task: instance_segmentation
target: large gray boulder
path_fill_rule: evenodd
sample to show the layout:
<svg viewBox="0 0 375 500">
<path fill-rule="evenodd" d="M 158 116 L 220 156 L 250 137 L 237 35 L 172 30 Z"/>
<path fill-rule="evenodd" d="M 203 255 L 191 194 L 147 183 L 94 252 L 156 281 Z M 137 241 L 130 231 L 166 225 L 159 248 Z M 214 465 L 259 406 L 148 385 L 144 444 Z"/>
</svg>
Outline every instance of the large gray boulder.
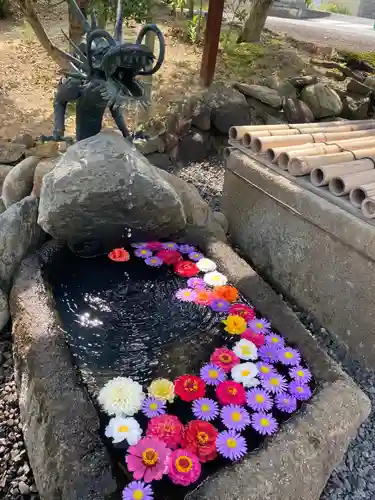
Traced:
<svg viewBox="0 0 375 500">
<path fill-rule="evenodd" d="M 316 83 L 318 84 L 308 86 L 303 89 L 301 93 L 301 100 L 305 102 L 311 110 L 315 118 L 321 118 L 339 116 L 343 109 L 343 106 L 340 98 L 336 91 L 322 83 Z"/>
<path fill-rule="evenodd" d="M 235 83 L 235 88 L 245 95 L 256 99 L 276 109 L 280 109 L 281 105 L 281 99 L 279 91 L 269 88 L 265 86 L 257 85 L 251 85 L 239 83 Z"/>
<path fill-rule="evenodd" d="M 41 190 L 38 222 L 45 231 L 55 238 L 65 241 L 75 249 L 97 242 L 119 237 L 124 234 L 126 228 L 131 229 L 133 234 L 153 238 L 166 237 L 185 228 L 186 218 L 180 198 L 172 187 L 159 174 L 157 169 L 149 163 L 147 159 L 117 132 L 104 131 L 97 135 L 79 142 L 69 148 L 58 162 L 55 168 L 44 176 Z"/>
</svg>

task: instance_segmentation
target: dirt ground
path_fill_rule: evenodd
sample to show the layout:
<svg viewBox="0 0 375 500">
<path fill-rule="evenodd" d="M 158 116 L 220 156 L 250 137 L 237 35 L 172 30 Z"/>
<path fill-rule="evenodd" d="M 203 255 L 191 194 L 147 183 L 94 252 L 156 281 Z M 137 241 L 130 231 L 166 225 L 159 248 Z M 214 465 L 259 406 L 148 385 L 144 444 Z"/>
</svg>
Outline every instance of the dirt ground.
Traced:
<svg viewBox="0 0 375 500">
<path fill-rule="evenodd" d="M 50 135 L 53 128 L 52 103 L 53 94 L 59 75 L 58 68 L 42 49 L 28 24 L 22 21 L 9 20 L 0 22 L 0 136 L 9 138 L 26 131 L 30 132 L 35 136 L 42 134 Z M 302 74 L 319 72 L 318 68 L 311 68 L 309 62 L 311 55 L 316 55 L 314 46 L 296 48 L 295 44 L 284 36 L 272 34 L 266 31 L 261 45 L 247 44 L 239 46 L 234 43 L 235 35 L 230 36 L 226 50 L 220 51 L 215 79 L 228 82 L 239 81 L 250 83 L 259 83 L 263 78 L 273 74 L 283 78 Z M 182 30 L 167 12 L 160 10 L 156 20 L 165 35 L 167 45 L 165 62 L 162 69 L 154 76 L 153 87 L 151 116 L 160 116 L 165 114 L 170 106 L 188 95 L 200 91 L 198 80 L 201 56 L 201 47 L 182 42 L 179 36 Z M 53 42 L 61 48 L 66 48 L 66 41 L 61 33 L 61 29 L 68 31 L 67 13 L 61 5 L 58 10 L 41 17 L 43 25 Z M 140 27 L 134 24 L 125 30 L 125 38 L 134 38 Z M 73 135 L 74 130 L 74 116 L 67 116 L 67 134 Z M 128 122 L 130 126 L 135 126 L 135 112 L 130 111 Z"/>
</svg>

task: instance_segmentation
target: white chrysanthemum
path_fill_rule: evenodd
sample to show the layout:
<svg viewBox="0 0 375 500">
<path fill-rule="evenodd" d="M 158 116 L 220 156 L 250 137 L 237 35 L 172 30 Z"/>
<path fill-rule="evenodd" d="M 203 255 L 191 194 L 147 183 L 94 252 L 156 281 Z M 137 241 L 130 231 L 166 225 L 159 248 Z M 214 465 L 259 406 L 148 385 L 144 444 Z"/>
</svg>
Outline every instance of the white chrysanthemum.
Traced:
<svg viewBox="0 0 375 500">
<path fill-rule="evenodd" d="M 257 349 L 254 343 L 246 339 L 241 339 L 240 341 L 236 343 L 233 349 L 233 350 L 237 356 L 241 359 L 246 360 L 255 360 L 258 358 Z"/>
<path fill-rule="evenodd" d="M 219 286 L 224 286 L 227 282 L 227 277 L 220 273 L 215 271 L 211 272 L 209 272 L 205 274 L 203 278 L 205 282 L 209 285 L 214 287 Z"/>
<path fill-rule="evenodd" d="M 103 409 L 108 415 L 121 416 L 132 416 L 140 410 L 145 395 L 140 384 L 130 378 L 124 377 L 116 377 L 108 382 L 101 390 L 98 397 L 98 400 Z"/>
<path fill-rule="evenodd" d="M 196 264 L 199 270 L 206 273 L 208 272 L 215 271 L 217 267 L 215 263 L 211 260 L 207 258 L 201 258 Z"/>
<path fill-rule="evenodd" d="M 137 444 L 140 439 L 142 435 L 142 430 L 138 422 L 132 417 L 115 417 L 111 418 L 105 430 L 105 434 L 107 438 L 112 438 L 113 443 L 119 443 L 125 440 L 127 441 L 129 445 L 133 445 Z"/>
<path fill-rule="evenodd" d="M 243 384 L 244 387 L 253 387 L 259 384 L 255 378 L 258 373 L 257 366 L 251 362 L 246 363 L 242 363 L 234 366 L 231 370 L 231 375 L 234 381 Z"/>
</svg>

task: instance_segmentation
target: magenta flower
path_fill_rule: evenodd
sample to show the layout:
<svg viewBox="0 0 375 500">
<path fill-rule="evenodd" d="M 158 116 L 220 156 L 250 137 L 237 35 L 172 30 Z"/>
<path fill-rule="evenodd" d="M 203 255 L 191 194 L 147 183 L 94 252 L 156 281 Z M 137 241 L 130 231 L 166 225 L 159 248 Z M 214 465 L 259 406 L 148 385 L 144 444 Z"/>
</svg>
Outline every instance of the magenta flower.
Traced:
<svg viewBox="0 0 375 500">
<path fill-rule="evenodd" d="M 178 250 L 178 245 L 176 243 L 172 242 L 165 242 L 167 243 L 163 243 L 162 246 L 164 249 L 171 250 Z"/>
<path fill-rule="evenodd" d="M 287 347 L 288 348 L 281 349 L 279 352 L 278 356 L 278 360 L 285 365 L 296 366 L 300 364 L 301 360 L 301 356 L 299 352 L 295 349 Z"/>
<path fill-rule="evenodd" d="M 256 365 L 258 369 L 258 374 L 260 378 L 265 377 L 267 377 L 273 374 L 278 374 L 278 373 L 275 367 L 271 364 L 261 361 L 257 363 L 256 364 Z"/>
<path fill-rule="evenodd" d="M 200 376 L 204 382 L 208 385 L 214 386 L 218 386 L 222 382 L 226 380 L 226 375 L 224 371 L 219 367 L 214 364 L 210 363 L 203 366 L 200 371 Z"/>
<path fill-rule="evenodd" d="M 179 251 L 184 254 L 188 254 L 196 252 L 196 251 L 195 247 L 187 244 L 181 244 L 183 245 L 179 245 Z"/>
<path fill-rule="evenodd" d="M 255 318 L 248 323 L 249 328 L 255 333 L 260 333 L 265 334 L 269 333 L 271 326 L 269 322 L 266 319 L 262 318 L 261 319 Z"/>
<path fill-rule="evenodd" d="M 264 389 L 269 392 L 274 394 L 278 394 L 286 391 L 287 386 L 287 382 L 285 378 L 283 376 L 274 374 L 262 379 L 261 378 L 261 383 Z"/>
<path fill-rule="evenodd" d="M 187 449 L 178 449 L 172 452 L 168 469 L 168 474 L 171 481 L 175 484 L 183 486 L 187 486 L 197 481 L 201 473 L 201 465 L 197 456 Z"/>
<path fill-rule="evenodd" d="M 233 460 L 238 460 L 246 454 L 247 450 L 247 446 L 245 438 L 240 434 L 233 430 L 230 430 L 221 432 L 217 437 L 216 444 L 217 450 L 219 454 L 228 459 Z"/>
<path fill-rule="evenodd" d="M 152 251 L 157 251 L 163 249 L 163 244 L 160 242 L 156 241 L 146 242 L 146 248 L 147 248 Z"/>
<path fill-rule="evenodd" d="M 223 423 L 228 429 L 237 431 L 241 431 L 245 429 L 250 423 L 250 417 L 248 411 L 239 405 L 234 405 L 230 404 L 222 408 L 220 415 Z"/>
<path fill-rule="evenodd" d="M 203 254 L 199 252 L 194 252 L 194 251 L 188 254 L 188 258 L 193 261 L 196 262 L 203 258 L 204 258 L 204 256 Z"/>
<path fill-rule="evenodd" d="M 213 420 L 217 417 L 219 413 L 219 409 L 218 405 L 214 400 L 207 398 L 199 398 L 193 402 L 192 407 L 192 412 L 197 419 L 205 421 L 209 421 Z"/>
<path fill-rule="evenodd" d="M 281 411 L 285 413 L 293 413 L 297 408 L 297 399 L 294 397 L 286 393 L 281 393 L 275 396 L 275 404 L 277 408 Z"/>
<path fill-rule="evenodd" d="M 283 337 L 272 332 L 271 332 L 265 336 L 265 341 L 266 345 L 277 345 L 279 348 L 284 347 L 285 343 L 285 341 Z"/>
<path fill-rule="evenodd" d="M 218 312 L 226 312 L 229 310 L 230 304 L 229 302 L 223 299 L 217 298 L 213 298 L 210 303 L 210 306 L 213 311 Z"/>
<path fill-rule="evenodd" d="M 166 404 L 163 400 L 155 398 L 156 397 L 146 397 L 143 402 L 142 405 L 141 410 L 146 417 L 151 418 L 165 414 L 166 410 Z"/>
<path fill-rule="evenodd" d="M 295 366 L 297 367 L 294 367 L 289 370 L 289 374 L 291 378 L 297 380 L 299 383 L 304 384 L 308 383 L 312 378 L 312 375 L 310 371 L 306 368 L 304 368 L 300 366 Z"/>
<path fill-rule="evenodd" d="M 153 500 L 154 498 L 152 489 L 150 485 L 146 485 L 143 481 L 133 481 L 127 485 L 123 491 L 122 496 L 122 500 Z"/>
<path fill-rule="evenodd" d="M 143 479 L 147 484 L 155 480 L 160 480 L 164 474 L 166 474 L 168 470 L 168 465 L 171 451 L 160 439 L 149 437 L 145 437 L 139 441 L 136 445 L 129 447 L 126 459 L 127 466 L 129 471 L 133 473 L 134 480 L 139 480 Z"/>
<path fill-rule="evenodd" d="M 188 302 L 192 302 L 195 301 L 196 297 L 196 292 L 193 290 L 189 288 L 183 288 L 185 289 L 180 289 L 175 293 L 176 298 L 182 301 Z"/>
<path fill-rule="evenodd" d="M 271 410 L 273 403 L 272 396 L 266 391 L 259 388 L 255 388 L 247 391 L 247 404 L 252 410 L 257 411 L 263 411 L 265 412 Z"/>
<path fill-rule="evenodd" d="M 296 399 L 301 401 L 305 401 L 311 398 L 312 394 L 311 390 L 309 386 L 301 383 L 301 382 L 294 380 L 296 381 L 292 381 L 289 385 L 289 388 L 290 394 L 296 398 Z"/>
<path fill-rule="evenodd" d="M 264 435 L 271 435 L 278 431 L 278 423 L 274 417 L 270 413 L 260 412 L 256 412 L 251 417 L 251 425 L 259 434 Z"/>
<path fill-rule="evenodd" d="M 134 252 L 134 254 L 138 257 L 140 257 L 146 259 L 152 256 L 152 252 L 146 248 L 137 248 Z"/>
<path fill-rule="evenodd" d="M 280 349 L 277 345 L 262 345 L 258 350 L 258 355 L 261 360 L 267 362 L 274 363 L 279 361 Z"/>
<path fill-rule="evenodd" d="M 130 245 L 134 248 L 147 248 L 147 243 L 137 242 L 133 243 Z"/>
<path fill-rule="evenodd" d="M 206 284 L 203 279 L 194 277 L 187 279 L 187 284 L 189 288 L 198 289 L 202 289 L 206 288 Z"/>
<path fill-rule="evenodd" d="M 163 263 L 163 262 L 160 258 L 155 256 L 153 256 L 146 258 L 145 261 L 146 264 L 152 267 L 160 267 Z"/>
</svg>

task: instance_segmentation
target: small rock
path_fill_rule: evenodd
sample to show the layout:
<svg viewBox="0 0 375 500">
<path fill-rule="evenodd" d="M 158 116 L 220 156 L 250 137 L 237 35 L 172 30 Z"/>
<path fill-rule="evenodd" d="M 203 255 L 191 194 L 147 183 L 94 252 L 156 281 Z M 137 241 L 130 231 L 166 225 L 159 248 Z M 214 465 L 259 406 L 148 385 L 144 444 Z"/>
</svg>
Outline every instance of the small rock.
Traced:
<svg viewBox="0 0 375 500">
<path fill-rule="evenodd" d="M 311 110 L 315 118 L 321 118 L 337 116 L 342 112 L 343 106 L 339 95 L 331 88 L 329 86 L 322 83 L 317 83 L 317 84 L 308 86 L 303 89 L 301 93 L 301 100 L 305 102 Z"/>
<path fill-rule="evenodd" d="M 167 154 L 163 153 L 153 153 L 149 155 L 147 155 L 147 157 L 148 161 L 153 165 L 164 170 L 170 170 L 174 168 L 169 156 Z"/>
<path fill-rule="evenodd" d="M 192 125 L 202 131 L 209 131 L 211 127 L 211 111 L 209 107 L 202 101 L 198 101 L 198 102 L 192 113 Z"/>
<path fill-rule="evenodd" d="M 26 146 L 22 144 L 12 143 L 4 140 L 0 140 L 0 164 L 14 164 L 20 161 L 22 157 L 24 157 L 26 149 Z"/>
<path fill-rule="evenodd" d="M 311 85 L 313 85 L 318 82 L 318 77 L 315 75 L 311 76 L 305 75 L 307 76 L 292 77 L 287 80 L 295 87 L 299 90 L 301 90 L 305 87 Z"/>
<path fill-rule="evenodd" d="M 348 96 L 344 96 L 346 97 L 342 98 L 343 106 L 342 117 L 352 120 L 363 120 L 368 117 L 370 102 L 370 97 L 365 97 L 361 99 L 354 99 Z"/>
<path fill-rule="evenodd" d="M 12 143 L 15 143 L 20 144 L 26 146 L 26 148 L 31 148 L 33 147 L 35 143 L 34 139 L 31 134 L 27 133 L 20 135 L 17 136 L 12 139 Z"/>
<path fill-rule="evenodd" d="M 38 163 L 35 169 L 33 182 L 33 186 L 32 195 L 38 198 L 40 197 L 42 183 L 44 176 L 55 168 L 57 161 L 56 157 L 55 159 L 44 159 Z"/>
<path fill-rule="evenodd" d="M 371 92 L 371 88 L 355 79 L 351 79 L 348 84 L 347 87 L 347 91 L 362 95 L 368 96 Z"/>
<path fill-rule="evenodd" d="M 375 90 L 375 76 L 366 76 L 368 77 L 364 80 L 363 84 L 368 87 L 372 90 Z"/>
<path fill-rule="evenodd" d="M 300 100 L 296 98 L 289 97 L 283 99 L 283 110 L 286 118 L 289 123 L 310 123 L 314 121 L 314 116 L 307 104 Z"/>
<path fill-rule="evenodd" d="M 35 169 L 40 159 L 32 156 L 25 159 L 18 164 L 9 172 L 4 181 L 2 189 L 2 198 L 6 208 L 21 200 L 30 194 L 33 188 L 33 182 Z"/>
<path fill-rule="evenodd" d="M 277 91 L 281 97 L 286 97 L 297 98 L 297 91 L 295 87 L 288 81 L 286 81 L 281 85 L 280 85 Z"/>
<path fill-rule="evenodd" d="M 151 137 L 147 139 L 136 139 L 132 142 L 138 150 L 144 155 L 146 155 L 157 152 L 163 153 L 165 149 L 165 146 L 163 140 L 158 134 L 157 136 Z"/>
<path fill-rule="evenodd" d="M 30 494 L 30 488 L 25 482 L 21 481 L 18 484 L 18 488 L 21 494 L 22 495 L 26 495 Z"/>
<path fill-rule="evenodd" d="M 58 156 L 59 152 L 59 143 L 53 141 L 49 141 L 51 142 L 41 143 L 37 144 L 34 148 L 29 149 L 25 151 L 25 156 L 36 156 L 40 158 L 52 158 Z"/>
<path fill-rule="evenodd" d="M 210 135 L 207 133 L 202 132 L 198 130 L 192 130 L 190 133 L 181 138 L 178 146 L 177 161 L 180 161 L 184 163 L 194 162 L 198 162 L 202 161 L 209 155 L 209 151 L 211 146 Z"/>
<path fill-rule="evenodd" d="M 278 91 L 280 86 L 280 82 L 278 78 L 274 75 L 272 75 L 267 77 L 262 81 L 262 85 L 263 85 L 274 90 Z"/>
<path fill-rule="evenodd" d="M 12 427 L 14 424 L 14 420 L 12 419 L 8 419 L 6 422 L 6 424 L 10 427 Z"/>
<path fill-rule="evenodd" d="M 10 318 L 10 314 L 8 301 L 8 297 L 6 293 L 0 289 L 0 333 L 7 324 Z"/>
<path fill-rule="evenodd" d="M 237 83 L 233 86 L 243 94 L 254 98 L 278 110 L 281 106 L 281 98 L 278 91 L 269 88 L 264 86 L 256 85 L 250 85 Z"/>
</svg>

